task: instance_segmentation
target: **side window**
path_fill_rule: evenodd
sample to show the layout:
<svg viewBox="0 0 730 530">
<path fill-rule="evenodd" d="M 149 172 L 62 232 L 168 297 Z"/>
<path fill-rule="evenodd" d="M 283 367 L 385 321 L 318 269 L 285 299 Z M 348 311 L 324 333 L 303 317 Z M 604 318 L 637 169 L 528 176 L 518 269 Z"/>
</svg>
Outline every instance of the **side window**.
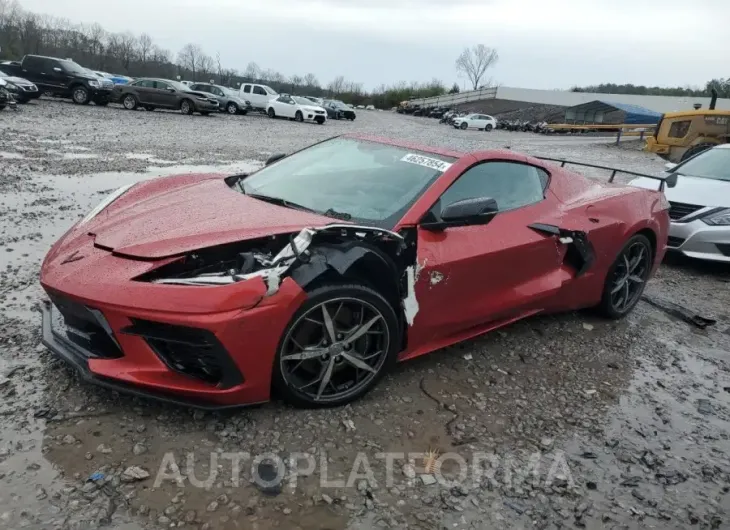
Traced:
<svg viewBox="0 0 730 530">
<path fill-rule="evenodd" d="M 131 84 L 133 86 L 145 88 L 154 88 L 155 86 L 155 82 L 151 80 L 141 80 L 135 82 Z"/>
<path fill-rule="evenodd" d="M 685 120 L 672 123 L 668 136 L 672 138 L 684 138 L 687 134 L 689 130 L 691 122 L 690 120 Z"/>
<path fill-rule="evenodd" d="M 155 87 L 156 88 L 162 90 L 168 90 L 173 87 L 170 87 L 172 86 L 168 84 L 160 81 L 156 81 L 155 83 L 154 81 Z"/>
<path fill-rule="evenodd" d="M 194 84 L 189 87 L 192 90 L 201 91 L 205 91 L 206 89 L 207 88 L 203 85 L 200 85 Z"/>
<path fill-rule="evenodd" d="M 22 62 L 22 66 L 27 69 L 38 70 L 45 71 L 45 66 L 43 59 L 39 57 L 34 57 L 26 57 Z"/>
<path fill-rule="evenodd" d="M 538 202 L 544 199 L 544 190 L 550 176 L 541 169 L 525 164 L 510 162 L 486 162 L 471 168 L 459 177 L 442 195 L 437 205 L 440 209 L 459 200 L 481 197 L 495 198 L 500 212 L 510 210 Z"/>
<path fill-rule="evenodd" d="M 253 93 L 259 95 L 267 95 L 266 91 L 260 86 L 254 86 L 253 89 Z"/>
<path fill-rule="evenodd" d="M 244 88 L 244 93 L 251 93 L 251 85 L 245 85 Z"/>
</svg>

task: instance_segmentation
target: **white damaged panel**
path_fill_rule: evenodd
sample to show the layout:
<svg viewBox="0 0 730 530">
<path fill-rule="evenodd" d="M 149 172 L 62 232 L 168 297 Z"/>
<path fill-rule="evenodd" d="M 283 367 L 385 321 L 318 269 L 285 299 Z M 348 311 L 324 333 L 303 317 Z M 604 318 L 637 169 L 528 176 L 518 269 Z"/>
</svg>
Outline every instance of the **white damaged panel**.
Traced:
<svg viewBox="0 0 730 530">
<path fill-rule="evenodd" d="M 416 272 L 417 265 L 406 267 L 407 283 L 407 295 L 403 300 L 404 313 L 409 326 L 413 325 L 415 317 L 419 310 L 419 306 L 415 292 L 415 286 L 417 278 L 417 270 Z"/>
</svg>

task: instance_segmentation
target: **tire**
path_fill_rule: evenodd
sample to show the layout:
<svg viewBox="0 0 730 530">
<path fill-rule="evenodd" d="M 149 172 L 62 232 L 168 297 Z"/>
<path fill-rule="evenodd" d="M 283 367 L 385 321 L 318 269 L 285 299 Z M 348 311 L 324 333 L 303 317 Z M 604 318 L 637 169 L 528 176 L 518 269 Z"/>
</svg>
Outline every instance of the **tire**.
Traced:
<svg viewBox="0 0 730 530">
<path fill-rule="evenodd" d="M 681 156 L 680 162 L 683 162 L 688 159 L 708 149 L 713 147 L 718 144 L 710 143 L 702 143 L 691 147 Z"/>
<path fill-rule="evenodd" d="M 187 115 L 192 115 L 194 111 L 195 107 L 194 108 L 194 103 L 188 99 L 183 99 L 180 104 L 180 110 L 182 114 Z"/>
<path fill-rule="evenodd" d="M 228 114 L 235 115 L 239 113 L 239 108 L 237 104 L 233 102 L 229 102 L 226 107 L 226 111 Z"/>
<path fill-rule="evenodd" d="M 272 119 L 276 117 L 276 114 L 272 106 L 267 110 L 267 115 Z"/>
<path fill-rule="evenodd" d="M 493 128 L 494 127 L 490 124 L 487 124 L 484 130 L 487 132 L 491 132 Z"/>
<path fill-rule="evenodd" d="M 90 103 L 90 94 L 88 89 L 81 85 L 78 85 L 72 88 L 72 99 L 75 104 L 86 105 Z"/>
<path fill-rule="evenodd" d="M 151 112 L 155 111 L 156 108 L 153 106 L 148 106 L 150 105 L 146 106 L 145 105 L 145 110 L 149 112 Z"/>
<path fill-rule="evenodd" d="M 295 115 L 295 121 L 299 122 L 303 122 L 304 120 L 303 115 L 301 111 L 297 111 Z"/>
<path fill-rule="evenodd" d="M 462 122 L 459 127 L 462 130 L 466 130 L 468 128 L 468 124 L 466 122 Z"/>
<path fill-rule="evenodd" d="M 381 294 L 368 287 L 358 284 L 326 284 L 308 293 L 307 299 L 296 312 L 282 334 L 275 358 L 272 383 L 274 388 L 285 401 L 294 406 L 304 408 L 334 407 L 343 405 L 359 398 L 372 389 L 396 361 L 400 342 L 400 332 L 398 320 L 394 309 Z M 333 346 L 324 341 L 329 333 L 325 331 L 323 306 L 327 308 L 337 339 L 357 331 L 362 322 L 369 323 L 368 331 L 381 333 L 361 335 L 354 344 L 358 344 L 357 350 L 340 340 L 335 340 L 336 348 L 333 353 L 298 363 L 297 359 L 287 361 L 286 357 L 297 353 L 297 348 L 290 349 L 294 343 L 303 340 L 307 343 L 311 337 L 319 338 L 317 348 L 323 349 Z M 317 400 L 317 385 L 326 375 L 328 362 L 332 363 L 332 377 L 346 376 L 356 368 L 345 358 L 356 351 L 362 355 L 371 354 L 368 371 L 360 369 L 361 375 L 348 386 L 346 381 L 340 384 L 342 390 L 336 389 L 328 395 L 322 392 Z M 301 379 L 293 373 L 303 364 L 308 376 L 321 372 L 319 382 L 314 375 L 314 383 L 310 383 L 311 394 L 302 390 Z M 309 315 L 320 316 L 322 324 L 312 324 Z M 358 321 L 358 323 L 339 333 L 337 328 Z M 377 358 L 372 350 L 383 351 Z M 339 315 L 345 306 L 344 318 Z M 350 309 L 360 307 L 359 313 Z M 311 330 L 306 336 L 300 332 Z"/>
<path fill-rule="evenodd" d="M 608 272 L 604 285 L 601 301 L 597 308 L 600 314 L 607 318 L 618 319 L 625 317 L 634 307 L 641 297 L 652 269 L 654 257 L 651 244 L 648 238 L 641 234 L 635 234 L 625 243 Z M 630 300 L 625 306 L 621 306 L 615 302 L 622 300 L 623 286 L 620 291 L 616 291 L 621 278 L 625 278 L 623 285 L 627 285 L 627 291 L 633 288 L 637 289 L 629 295 Z M 636 264 L 636 269 L 630 274 L 626 274 L 626 264 L 632 265 L 635 261 L 630 257 L 638 255 L 639 250 L 643 252 L 644 262 Z M 629 280 L 633 275 L 638 280 Z"/>
<path fill-rule="evenodd" d="M 126 94 L 122 99 L 122 104 L 126 110 L 134 110 L 137 108 L 138 104 L 137 98 L 132 94 Z"/>
</svg>

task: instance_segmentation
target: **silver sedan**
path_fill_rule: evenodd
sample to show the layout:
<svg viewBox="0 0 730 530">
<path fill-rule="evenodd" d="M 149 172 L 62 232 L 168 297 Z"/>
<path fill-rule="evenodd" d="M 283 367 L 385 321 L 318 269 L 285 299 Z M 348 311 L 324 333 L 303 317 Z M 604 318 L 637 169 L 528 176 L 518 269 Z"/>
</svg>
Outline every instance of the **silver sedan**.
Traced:
<svg viewBox="0 0 730 530">
<path fill-rule="evenodd" d="M 730 262 L 730 144 L 723 144 L 704 151 L 679 164 L 668 163 L 666 173 L 676 173 L 678 177 L 677 186 L 665 189 L 665 194 L 670 204 L 669 214 L 671 219 L 668 244 L 669 250 L 680 252 L 690 257 L 721 262 Z M 647 188 L 656 188 L 656 182 L 650 179 L 640 178 L 631 182 L 632 185 Z"/>
</svg>

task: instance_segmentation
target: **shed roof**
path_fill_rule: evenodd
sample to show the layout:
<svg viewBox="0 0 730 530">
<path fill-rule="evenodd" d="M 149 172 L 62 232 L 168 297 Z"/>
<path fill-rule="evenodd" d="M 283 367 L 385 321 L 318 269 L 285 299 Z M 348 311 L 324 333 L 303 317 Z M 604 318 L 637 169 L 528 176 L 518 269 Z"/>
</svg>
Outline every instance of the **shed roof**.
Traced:
<svg viewBox="0 0 730 530">
<path fill-rule="evenodd" d="M 640 106 L 631 104 L 606 101 L 597 100 L 570 107 L 570 110 L 578 112 L 599 112 L 597 111 L 609 112 L 615 110 L 624 111 L 626 114 L 625 123 L 630 124 L 649 124 L 658 122 L 662 114 Z"/>
</svg>

